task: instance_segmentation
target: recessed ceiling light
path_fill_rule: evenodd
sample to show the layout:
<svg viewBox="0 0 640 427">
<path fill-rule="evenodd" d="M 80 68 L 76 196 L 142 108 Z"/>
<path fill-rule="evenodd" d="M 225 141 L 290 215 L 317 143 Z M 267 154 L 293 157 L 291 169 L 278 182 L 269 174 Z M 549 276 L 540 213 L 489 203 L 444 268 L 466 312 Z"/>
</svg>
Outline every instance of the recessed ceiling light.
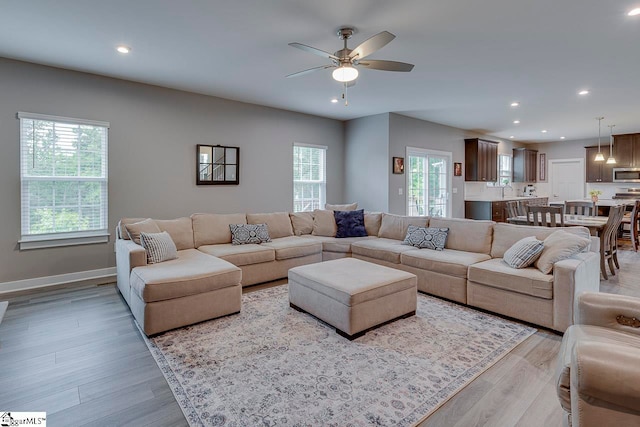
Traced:
<svg viewBox="0 0 640 427">
<path fill-rule="evenodd" d="M 117 46 L 116 50 L 120 53 L 126 54 L 130 53 L 131 49 L 130 47 L 123 45 L 119 45 L 121 46 Z"/>
<path fill-rule="evenodd" d="M 563 140 L 565 139 L 565 136 L 561 136 L 560 139 Z"/>
<path fill-rule="evenodd" d="M 338 103 L 338 99 L 336 98 L 334 98 L 329 102 L 334 103 Z"/>
<path fill-rule="evenodd" d="M 547 133 L 547 130 L 543 130 L 540 132 L 544 133 Z"/>
<path fill-rule="evenodd" d="M 640 8 L 636 8 L 628 12 L 628 16 L 633 16 L 640 15 Z"/>
<path fill-rule="evenodd" d="M 580 90 L 582 91 L 578 92 L 578 94 L 583 96 L 586 95 L 587 95 L 591 92 L 588 90 Z"/>
<path fill-rule="evenodd" d="M 515 120 L 514 119 L 513 124 L 519 124 L 520 122 L 520 120 Z"/>
<path fill-rule="evenodd" d="M 516 137 L 512 135 L 508 138 L 513 139 Z"/>
<path fill-rule="evenodd" d="M 509 105 L 511 105 L 511 107 L 518 107 L 520 105 L 519 102 L 513 102 Z"/>
</svg>

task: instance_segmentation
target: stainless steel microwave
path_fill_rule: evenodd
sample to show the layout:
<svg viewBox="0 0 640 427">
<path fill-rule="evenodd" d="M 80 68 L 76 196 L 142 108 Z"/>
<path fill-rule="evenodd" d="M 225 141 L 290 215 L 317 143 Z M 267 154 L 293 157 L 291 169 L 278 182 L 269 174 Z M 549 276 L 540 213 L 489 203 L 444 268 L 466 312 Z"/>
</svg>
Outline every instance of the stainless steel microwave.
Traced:
<svg viewBox="0 0 640 427">
<path fill-rule="evenodd" d="M 640 168 L 613 168 L 613 182 L 622 182 L 635 183 L 640 182 Z"/>
</svg>

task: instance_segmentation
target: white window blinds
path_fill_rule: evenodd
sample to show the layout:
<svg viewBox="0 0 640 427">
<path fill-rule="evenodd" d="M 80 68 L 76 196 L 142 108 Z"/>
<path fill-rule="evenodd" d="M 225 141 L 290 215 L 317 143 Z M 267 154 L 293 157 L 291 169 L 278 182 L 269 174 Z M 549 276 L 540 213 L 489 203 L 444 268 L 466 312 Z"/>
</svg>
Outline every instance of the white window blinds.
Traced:
<svg viewBox="0 0 640 427">
<path fill-rule="evenodd" d="M 311 211 L 318 209 L 324 209 L 326 198 L 326 153 L 327 147 L 301 144 L 295 144 L 293 148 L 293 177 L 294 191 L 293 198 L 294 204 L 293 208 L 294 212 Z"/>
<path fill-rule="evenodd" d="M 68 244 L 75 240 L 107 235 L 108 191 L 108 131 L 109 123 L 27 113 L 17 113 L 20 121 L 21 173 L 21 250 L 35 247 L 58 246 L 59 244 L 29 246 L 29 242 L 53 240 L 61 240 Z M 89 240 L 79 243 L 93 243 L 106 240 Z"/>
</svg>

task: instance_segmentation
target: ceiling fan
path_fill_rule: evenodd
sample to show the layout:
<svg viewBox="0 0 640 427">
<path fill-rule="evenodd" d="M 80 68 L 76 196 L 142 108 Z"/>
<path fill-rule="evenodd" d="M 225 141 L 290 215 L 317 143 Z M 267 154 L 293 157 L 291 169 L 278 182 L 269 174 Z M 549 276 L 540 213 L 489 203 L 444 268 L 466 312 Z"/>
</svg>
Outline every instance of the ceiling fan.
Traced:
<svg viewBox="0 0 640 427">
<path fill-rule="evenodd" d="M 344 40 L 344 48 L 332 54 L 328 52 L 306 45 L 295 42 L 288 45 L 305 51 L 331 60 L 331 64 L 321 66 L 294 73 L 286 76 L 288 78 L 301 76 L 310 73 L 331 68 L 335 68 L 332 74 L 333 78 L 337 81 L 345 84 L 354 81 L 358 76 L 358 72 L 357 67 L 387 71 L 406 72 L 410 72 L 415 65 L 406 63 L 386 60 L 366 60 L 365 58 L 383 47 L 393 40 L 396 36 L 385 30 L 371 37 L 352 50 L 347 47 L 347 41 L 356 31 L 352 28 L 341 28 L 337 33 L 340 39 Z"/>
</svg>

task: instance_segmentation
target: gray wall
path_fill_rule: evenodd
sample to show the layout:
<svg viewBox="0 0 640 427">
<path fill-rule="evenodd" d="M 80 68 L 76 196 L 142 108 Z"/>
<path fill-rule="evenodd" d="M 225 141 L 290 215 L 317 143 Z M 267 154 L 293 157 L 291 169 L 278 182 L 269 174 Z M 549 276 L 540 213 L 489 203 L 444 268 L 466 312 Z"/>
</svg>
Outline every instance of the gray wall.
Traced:
<svg viewBox="0 0 640 427">
<path fill-rule="evenodd" d="M 103 244 L 24 251 L 17 251 L 20 228 L 19 122 L 15 117 L 18 111 L 109 121 L 109 226 L 112 230 L 121 216 L 173 218 L 197 212 L 257 212 L 290 211 L 292 207 L 292 143 L 299 142 L 328 146 L 327 161 L 327 200 L 338 203 L 343 201 L 344 163 L 344 124 L 338 121 L 147 85 L 4 59 L 0 59 L 0 217 L 0 283 L 9 281 L 110 267 L 115 265 L 112 235 L 110 244 Z M 197 143 L 240 146 L 240 186 L 195 186 L 195 147 Z"/>
<path fill-rule="evenodd" d="M 345 123 L 345 202 L 358 202 L 358 206 L 369 211 L 377 211 L 388 212 L 388 176 L 391 162 L 389 154 L 389 113 L 351 120 Z"/>
<path fill-rule="evenodd" d="M 585 147 L 590 146 L 597 146 L 598 142 L 597 138 L 594 139 L 564 141 L 560 141 L 545 143 L 535 143 L 527 144 L 527 147 L 536 150 L 540 153 L 547 153 L 547 160 L 577 158 L 585 158 Z M 609 151 L 609 141 L 608 137 L 602 137 L 601 144 L 602 151 L 607 158 Z"/>
</svg>

